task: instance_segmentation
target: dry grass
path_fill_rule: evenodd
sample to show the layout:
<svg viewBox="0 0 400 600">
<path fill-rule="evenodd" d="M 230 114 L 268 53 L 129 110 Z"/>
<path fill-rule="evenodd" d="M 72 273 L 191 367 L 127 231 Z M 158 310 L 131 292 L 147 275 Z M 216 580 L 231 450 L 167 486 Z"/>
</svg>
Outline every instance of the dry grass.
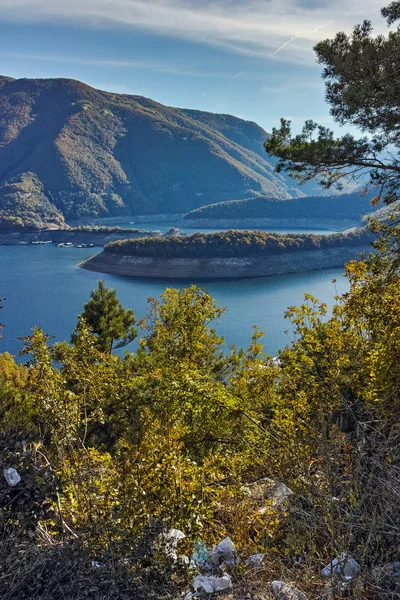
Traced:
<svg viewBox="0 0 400 600">
<path fill-rule="evenodd" d="M 2 600 L 169 600 L 177 597 L 184 586 L 181 576 L 165 566 L 136 568 L 130 564 L 128 560 L 117 560 L 112 554 L 104 555 L 96 563 L 88 552 L 77 542 L 52 545 L 36 545 L 32 543 L 17 543 L 13 541 L 3 541 L 0 545 L 0 596 Z"/>
</svg>

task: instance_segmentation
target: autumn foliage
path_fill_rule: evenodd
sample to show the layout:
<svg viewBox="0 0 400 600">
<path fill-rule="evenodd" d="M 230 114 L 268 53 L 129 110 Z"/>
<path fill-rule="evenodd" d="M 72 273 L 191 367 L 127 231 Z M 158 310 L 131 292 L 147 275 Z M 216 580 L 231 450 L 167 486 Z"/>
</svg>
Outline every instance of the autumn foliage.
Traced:
<svg viewBox="0 0 400 600">
<path fill-rule="evenodd" d="M 65 554 L 77 570 L 76 586 L 83 585 L 80 577 L 92 577 L 94 588 L 103 589 L 104 580 L 91 561 L 115 568 L 110 580 L 119 591 L 109 598 L 129 598 L 124 589 L 149 590 L 147 597 L 162 597 L 152 584 L 139 579 L 149 572 L 168 598 L 187 587 L 187 573 L 163 562 L 155 542 L 162 527 L 181 529 L 187 536 L 179 551 L 188 554 L 195 540 L 211 544 L 229 535 L 243 555 L 261 551 L 267 555 L 265 576 L 278 578 L 285 572 L 313 596 L 323 587 L 319 571 L 332 557 L 346 551 L 362 565 L 362 580 L 349 592 L 353 598 L 386 598 L 384 584 L 376 584 L 371 575 L 375 567 L 396 560 L 398 551 L 400 461 L 398 439 L 399 433 L 400 277 L 392 247 L 393 235 L 380 254 L 346 265 L 351 291 L 338 299 L 332 315 L 309 294 L 301 306 L 288 308 L 287 316 L 295 328 L 295 341 L 279 353 L 279 365 L 263 352 L 260 332 L 256 329 L 248 350 L 227 349 L 213 325 L 224 312 L 206 292 L 193 286 L 184 290 L 166 289 L 160 300 L 149 299 L 149 316 L 140 323 L 142 334 L 137 349 L 122 356 L 110 354 L 81 317 L 70 343 L 50 344 L 49 338 L 37 328 L 26 341 L 25 351 L 30 363 L 16 364 L 8 353 L 0 356 L 0 454 L 3 467 L 13 467 L 21 474 L 21 483 L 11 489 L 3 478 L 0 483 L 2 552 L 34 556 L 43 572 L 50 572 L 55 550 Z M 294 492 L 288 503 L 279 509 L 266 498 L 261 508 L 244 492 L 245 486 L 265 477 L 284 482 Z M 24 569 L 18 586 L 8 570 L 4 578 L 13 598 L 42 596 L 54 579 L 33 583 L 29 569 Z M 76 590 L 68 579 L 70 598 L 81 597 Z"/>
</svg>

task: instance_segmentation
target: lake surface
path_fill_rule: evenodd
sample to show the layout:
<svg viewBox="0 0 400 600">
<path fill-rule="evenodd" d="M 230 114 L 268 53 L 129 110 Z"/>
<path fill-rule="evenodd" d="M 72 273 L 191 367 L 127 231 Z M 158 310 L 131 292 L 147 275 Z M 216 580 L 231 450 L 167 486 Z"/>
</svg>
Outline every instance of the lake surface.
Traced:
<svg viewBox="0 0 400 600">
<path fill-rule="evenodd" d="M 118 297 L 125 307 L 133 308 L 138 320 L 146 314 L 148 296 L 159 297 L 166 287 L 187 287 L 191 282 L 180 283 L 159 280 L 127 278 L 83 270 L 76 265 L 95 253 L 99 252 L 99 248 L 86 249 L 70 248 L 59 248 L 53 245 L 33 246 L 0 246 L 0 297 L 6 298 L 0 319 L 4 325 L 3 338 L 0 342 L 0 352 L 9 351 L 16 356 L 24 343 L 16 338 L 28 335 L 35 324 L 57 340 L 69 340 L 84 302 L 88 301 L 91 290 L 95 288 L 100 277 L 108 287 L 116 288 Z M 216 300 L 219 306 L 227 306 L 227 311 L 217 327 L 218 332 L 224 336 L 228 348 L 232 344 L 244 347 L 249 345 L 253 326 L 258 325 L 265 333 L 263 340 L 266 351 L 272 355 L 289 343 L 293 337 L 291 333 L 286 334 L 285 330 L 291 330 L 290 323 L 282 317 L 288 305 L 301 304 L 304 293 L 309 292 L 331 307 L 334 303 L 335 287 L 331 279 L 337 279 L 336 287 L 338 294 L 348 291 L 347 281 L 343 276 L 343 267 L 291 275 L 276 276 L 262 279 L 202 282 L 200 286 L 208 291 Z M 142 228 L 168 230 L 171 224 L 139 224 Z"/>
</svg>

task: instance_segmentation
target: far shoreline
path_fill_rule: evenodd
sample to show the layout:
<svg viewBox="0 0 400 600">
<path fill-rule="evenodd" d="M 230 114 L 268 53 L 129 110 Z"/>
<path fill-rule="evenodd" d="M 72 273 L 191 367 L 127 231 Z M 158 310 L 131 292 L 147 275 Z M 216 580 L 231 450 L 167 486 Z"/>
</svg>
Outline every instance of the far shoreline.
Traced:
<svg viewBox="0 0 400 600">
<path fill-rule="evenodd" d="M 359 222 L 349 220 L 315 219 L 193 219 L 184 220 L 184 214 L 160 214 L 158 215 L 143 215 L 119 217 L 111 217 L 95 219 L 84 219 L 77 222 L 70 222 L 66 228 L 46 228 L 34 230 L 20 230 L 0 231 L 0 245 L 9 245 L 30 244 L 42 241 L 46 243 L 52 242 L 56 244 L 68 242 L 90 244 L 101 247 L 112 241 L 146 236 L 153 237 L 160 234 L 155 230 L 142 229 L 140 225 L 150 223 L 168 223 L 171 227 L 182 228 L 193 228 L 229 230 L 228 229 L 256 230 L 260 228 L 264 230 L 277 230 L 282 229 L 283 234 L 287 228 L 310 234 L 313 229 L 347 233 L 361 226 Z M 120 228 L 119 225 L 131 224 L 132 228 Z M 93 227 L 93 231 L 80 229 L 80 228 Z M 102 226 L 108 229 L 102 231 Z"/>
</svg>

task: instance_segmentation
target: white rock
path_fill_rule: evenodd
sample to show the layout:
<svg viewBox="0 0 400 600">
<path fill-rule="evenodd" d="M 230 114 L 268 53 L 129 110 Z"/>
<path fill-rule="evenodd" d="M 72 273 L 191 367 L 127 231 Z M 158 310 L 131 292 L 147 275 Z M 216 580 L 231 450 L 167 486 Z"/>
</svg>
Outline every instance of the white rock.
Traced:
<svg viewBox="0 0 400 600">
<path fill-rule="evenodd" d="M 258 554 L 254 554 L 248 557 L 245 564 L 249 566 L 254 566 L 252 567 L 260 568 L 265 555 L 266 554 L 259 553 Z"/>
<path fill-rule="evenodd" d="M 296 589 L 292 584 L 285 583 L 284 581 L 273 581 L 271 585 L 272 595 L 278 600 L 308 600 L 305 594 Z"/>
<path fill-rule="evenodd" d="M 276 506 L 282 504 L 289 496 L 293 494 L 292 490 L 282 482 L 276 482 L 272 490 L 273 504 Z"/>
<path fill-rule="evenodd" d="M 177 529 L 170 529 L 159 536 L 160 549 L 163 549 L 167 555 L 171 557 L 174 561 L 178 559 L 177 550 L 178 542 L 186 537 L 184 533 Z"/>
<path fill-rule="evenodd" d="M 11 487 L 13 487 L 17 485 L 21 480 L 21 478 L 16 469 L 12 468 L 5 468 L 3 471 L 4 477 L 6 480 L 7 484 Z"/>
<path fill-rule="evenodd" d="M 212 593 L 226 590 L 232 588 L 232 583 L 231 578 L 229 574 L 225 574 L 221 577 L 218 577 L 210 575 L 199 575 L 194 578 L 192 584 L 193 587 L 196 592 L 200 592 L 202 591 L 208 594 L 212 594 Z"/>
<path fill-rule="evenodd" d="M 289 496 L 293 494 L 292 490 L 282 482 L 275 481 L 267 477 L 265 477 L 242 487 L 242 490 L 252 499 L 258 503 L 265 512 L 265 500 L 271 500 L 274 507 L 279 506 L 287 500 Z"/>
</svg>

